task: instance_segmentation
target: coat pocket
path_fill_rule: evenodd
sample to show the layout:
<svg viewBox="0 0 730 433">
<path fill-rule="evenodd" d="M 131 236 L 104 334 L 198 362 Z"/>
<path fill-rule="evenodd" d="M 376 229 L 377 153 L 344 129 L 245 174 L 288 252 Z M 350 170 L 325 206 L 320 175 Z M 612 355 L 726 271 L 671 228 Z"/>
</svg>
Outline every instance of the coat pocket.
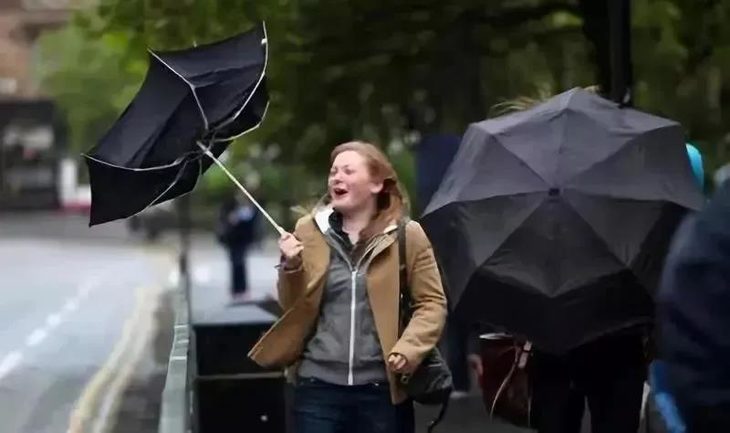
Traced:
<svg viewBox="0 0 730 433">
<path fill-rule="evenodd" d="M 249 358 L 263 368 L 286 368 L 298 360 L 303 350 L 306 338 L 309 334 L 313 321 L 316 317 L 316 312 L 310 312 L 308 308 L 302 306 L 293 308 L 285 313 L 259 340 L 248 353 Z"/>
</svg>

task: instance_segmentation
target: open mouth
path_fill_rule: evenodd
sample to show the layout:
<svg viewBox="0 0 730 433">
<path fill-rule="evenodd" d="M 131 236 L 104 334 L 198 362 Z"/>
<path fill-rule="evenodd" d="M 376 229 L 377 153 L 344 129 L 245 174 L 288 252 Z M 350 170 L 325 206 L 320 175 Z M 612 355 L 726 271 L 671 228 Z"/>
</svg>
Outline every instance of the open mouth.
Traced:
<svg viewBox="0 0 730 433">
<path fill-rule="evenodd" d="M 343 188 L 339 187 L 334 187 L 332 190 L 332 191 L 334 198 L 340 198 L 346 195 L 347 194 L 347 190 Z"/>
</svg>

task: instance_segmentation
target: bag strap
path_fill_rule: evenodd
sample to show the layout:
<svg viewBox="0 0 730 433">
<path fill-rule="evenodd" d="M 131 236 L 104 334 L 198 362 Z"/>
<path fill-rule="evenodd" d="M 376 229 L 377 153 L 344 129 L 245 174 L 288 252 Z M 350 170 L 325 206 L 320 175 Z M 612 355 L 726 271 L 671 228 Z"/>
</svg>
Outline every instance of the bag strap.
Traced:
<svg viewBox="0 0 730 433">
<path fill-rule="evenodd" d="M 401 326 L 405 327 L 411 316 L 411 296 L 408 287 L 408 274 L 406 252 L 407 244 L 406 235 L 406 226 L 407 222 L 405 219 L 401 219 L 398 224 L 397 231 L 397 237 L 399 256 L 399 309 Z"/>
<path fill-rule="evenodd" d="M 434 419 L 430 421 L 427 427 L 427 433 L 432 433 L 435 429 L 444 419 L 450 403 L 450 398 L 445 398 L 442 404 L 438 414 Z"/>
<path fill-rule="evenodd" d="M 406 230 L 407 220 L 403 219 L 399 221 L 397 228 L 397 237 L 399 257 L 399 281 L 400 303 L 399 307 L 400 319 L 400 326 L 405 327 L 410 319 L 412 311 L 411 308 L 411 298 L 410 291 L 408 287 L 408 274 L 406 252 Z M 430 421 L 427 427 L 427 432 L 432 433 L 437 426 L 441 423 L 445 416 L 449 405 L 450 400 L 447 396 L 442 403 L 439 413 L 434 419 Z"/>
</svg>

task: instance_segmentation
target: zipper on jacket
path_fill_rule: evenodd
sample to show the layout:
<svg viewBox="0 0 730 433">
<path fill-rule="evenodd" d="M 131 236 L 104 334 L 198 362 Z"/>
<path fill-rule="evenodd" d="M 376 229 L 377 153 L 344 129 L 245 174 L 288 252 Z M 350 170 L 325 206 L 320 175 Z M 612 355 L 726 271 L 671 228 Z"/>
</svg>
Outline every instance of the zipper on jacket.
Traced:
<svg viewBox="0 0 730 433">
<path fill-rule="evenodd" d="M 350 323 L 349 359 L 348 366 L 348 385 L 352 386 L 354 382 L 353 366 L 354 360 L 355 336 L 356 302 L 357 269 L 354 269 L 351 273 L 351 300 Z"/>
<path fill-rule="evenodd" d="M 364 258 L 377 246 L 380 240 L 371 243 L 366 249 L 363 254 L 354 266 L 347 260 L 346 260 L 351 270 L 351 293 L 350 326 L 348 369 L 348 385 L 354 385 L 354 360 L 355 340 L 356 334 L 355 330 L 356 324 L 356 303 L 357 275 Z"/>
</svg>

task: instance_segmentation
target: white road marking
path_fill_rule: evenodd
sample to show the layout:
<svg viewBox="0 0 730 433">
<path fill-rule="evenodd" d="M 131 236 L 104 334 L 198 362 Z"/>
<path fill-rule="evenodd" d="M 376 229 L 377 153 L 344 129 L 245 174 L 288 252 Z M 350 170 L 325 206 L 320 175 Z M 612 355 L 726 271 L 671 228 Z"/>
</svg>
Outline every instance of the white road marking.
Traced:
<svg viewBox="0 0 730 433">
<path fill-rule="evenodd" d="M 96 278 L 92 278 L 86 281 L 80 285 L 77 291 L 77 295 L 79 299 L 85 298 L 98 286 L 101 281 L 97 276 Z"/>
<path fill-rule="evenodd" d="M 74 299 L 70 299 L 64 304 L 63 311 L 63 312 L 68 313 L 74 312 L 74 311 L 78 309 L 78 302 Z"/>
<path fill-rule="evenodd" d="M 206 283 L 210 282 L 212 276 L 210 267 L 206 266 L 201 266 L 196 268 L 194 272 L 194 276 L 195 280 L 202 283 Z"/>
<path fill-rule="evenodd" d="M 46 320 L 46 326 L 50 329 L 52 329 L 58 326 L 63 320 L 61 313 L 55 313 L 50 315 L 49 315 Z"/>
<path fill-rule="evenodd" d="M 25 340 L 25 344 L 29 349 L 37 346 L 47 339 L 51 330 L 55 328 L 64 321 L 64 314 L 70 314 L 78 309 L 80 300 L 86 297 L 104 281 L 100 275 L 95 276 L 87 279 L 78 287 L 76 296 L 66 301 L 63 306 L 58 312 L 48 315 L 43 326 L 36 329 L 27 336 Z M 16 350 L 5 356 L 0 363 L 0 381 L 16 368 L 22 361 L 24 356 L 22 352 Z"/>
<path fill-rule="evenodd" d="M 143 309 L 135 320 L 135 327 L 133 332 L 137 337 L 132 341 L 131 346 L 126 348 L 126 357 L 120 366 L 116 368 L 116 375 L 111 382 L 107 384 L 102 401 L 98 403 L 98 407 L 92 433 L 103 433 L 107 432 L 112 418 L 118 411 L 122 396 L 132 379 L 135 370 L 138 366 L 153 332 L 153 317 L 159 301 L 159 296 L 153 294 L 157 291 L 150 290 L 151 294 L 145 299 L 140 307 Z"/>
<path fill-rule="evenodd" d="M 133 370 L 137 367 L 142 349 L 149 339 L 152 331 L 152 317 L 159 301 L 159 288 L 152 289 L 140 287 L 137 291 L 135 305 L 131 314 L 124 324 L 121 337 L 116 343 L 108 358 L 84 389 L 71 414 L 67 433 L 83 433 L 88 431 L 90 427 L 94 427 L 94 432 L 104 431 L 112 415 L 116 410 L 121 393 L 131 379 Z"/>
<path fill-rule="evenodd" d="M 168 279 L 168 283 L 171 287 L 178 286 L 180 281 L 180 274 L 179 269 L 175 268 L 170 272 Z"/>
<path fill-rule="evenodd" d="M 26 339 L 26 345 L 29 347 L 33 347 L 39 344 L 44 340 L 45 340 L 49 333 L 44 329 L 40 328 L 33 331 Z"/>
<path fill-rule="evenodd" d="M 19 351 L 13 351 L 4 357 L 0 363 L 0 380 L 1 380 L 16 368 L 21 362 L 23 358 L 23 354 Z"/>
</svg>

